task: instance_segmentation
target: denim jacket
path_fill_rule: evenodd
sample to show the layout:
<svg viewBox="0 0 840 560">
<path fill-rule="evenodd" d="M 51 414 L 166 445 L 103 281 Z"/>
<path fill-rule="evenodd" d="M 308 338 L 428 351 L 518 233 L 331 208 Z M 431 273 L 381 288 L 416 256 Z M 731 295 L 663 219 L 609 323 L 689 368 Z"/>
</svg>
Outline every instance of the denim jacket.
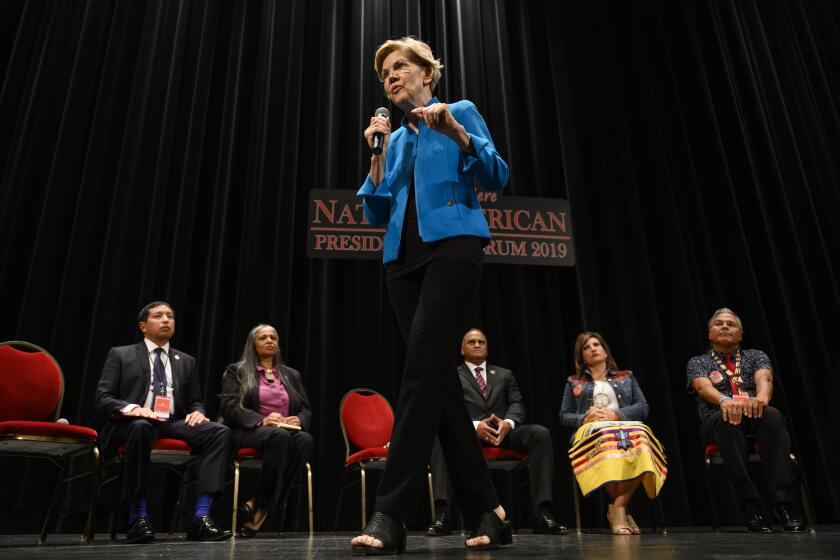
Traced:
<svg viewBox="0 0 840 560">
<path fill-rule="evenodd" d="M 620 419 L 626 421 L 643 421 L 648 415 L 649 407 L 637 381 L 631 371 L 616 371 L 608 370 L 606 374 L 606 379 L 612 387 L 615 393 L 620 407 L 616 412 Z M 587 411 L 592 405 L 595 384 L 590 373 L 586 371 L 581 375 L 568 376 L 559 417 L 562 425 L 569 428 L 576 428 L 580 426 Z"/>
</svg>

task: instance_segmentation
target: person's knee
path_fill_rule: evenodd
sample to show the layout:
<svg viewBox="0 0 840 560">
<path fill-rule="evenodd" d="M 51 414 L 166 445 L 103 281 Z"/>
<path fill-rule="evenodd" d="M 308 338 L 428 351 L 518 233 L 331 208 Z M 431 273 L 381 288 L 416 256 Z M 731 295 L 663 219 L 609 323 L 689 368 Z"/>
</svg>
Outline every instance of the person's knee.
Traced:
<svg viewBox="0 0 840 560">
<path fill-rule="evenodd" d="M 216 443 L 217 445 L 230 447 L 232 444 L 232 433 L 229 427 L 223 424 L 216 422 L 206 422 L 201 428 L 206 431 L 208 440 Z"/>
<path fill-rule="evenodd" d="M 300 432 L 298 435 L 298 440 L 297 445 L 303 453 L 304 451 L 307 457 L 308 457 L 314 445 L 314 439 L 310 433 L 304 432 Z"/>
<path fill-rule="evenodd" d="M 272 428 L 267 434 L 264 441 L 265 449 L 284 449 L 288 448 L 291 442 L 291 434 L 286 429 L 278 428 Z"/>
<path fill-rule="evenodd" d="M 769 406 L 764 409 L 762 414 L 765 422 L 770 422 L 776 424 L 785 425 L 785 417 L 776 407 Z"/>
<path fill-rule="evenodd" d="M 149 420 L 141 419 L 130 421 L 126 427 L 126 441 L 147 441 L 154 438 L 154 428 Z"/>
<path fill-rule="evenodd" d="M 546 441 L 550 441 L 551 437 L 550 431 L 545 427 L 541 425 L 536 425 L 535 423 L 534 428 L 534 439 L 542 442 Z"/>
</svg>

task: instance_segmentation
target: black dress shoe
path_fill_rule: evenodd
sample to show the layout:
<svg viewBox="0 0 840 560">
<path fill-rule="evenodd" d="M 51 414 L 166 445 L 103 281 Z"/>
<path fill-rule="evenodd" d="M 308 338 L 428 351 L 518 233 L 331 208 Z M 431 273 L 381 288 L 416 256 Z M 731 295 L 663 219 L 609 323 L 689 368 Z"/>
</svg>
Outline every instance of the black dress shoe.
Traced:
<svg viewBox="0 0 840 560">
<path fill-rule="evenodd" d="M 559 524 L 548 510 L 543 510 L 538 512 L 535 520 L 534 533 L 545 534 L 567 534 L 567 528 Z"/>
<path fill-rule="evenodd" d="M 761 509 L 758 503 L 753 501 L 748 501 L 743 504 L 743 513 L 746 527 L 750 532 L 765 533 L 772 533 L 772 530 L 765 520 L 761 512 Z"/>
<path fill-rule="evenodd" d="M 806 525 L 790 502 L 775 503 L 774 509 L 777 517 L 781 523 L 784 531 L 789 532 L 801 532 L 806 531 Z"/>
<path fill-rule="evenodd" d="M 224 540 L 230 538 L 233 534 L 228 530 L 224 530 L 218 527 L 209 516 L 203 515 L 193 520 L 187 532 L 187 537 L 189 540 L 202 541 L 215 541 Z"/>
<path fill-rule="evenodd" d="M 130 544 L 147 543 L 155 540 L 154 530 L 146 517 L 140 515 L 131 526 L 126 535 L 126 542 Z"/>
<path fill-rule="evenodd" d="M 452 528 L 451 515 L 448 513 L 444 512 L 437 515 L 436 519 L 434 521 L 428 528 L 426 532 L 426 536 L 431 537 L 446 536 L 452 534 Z"/>
</svg>

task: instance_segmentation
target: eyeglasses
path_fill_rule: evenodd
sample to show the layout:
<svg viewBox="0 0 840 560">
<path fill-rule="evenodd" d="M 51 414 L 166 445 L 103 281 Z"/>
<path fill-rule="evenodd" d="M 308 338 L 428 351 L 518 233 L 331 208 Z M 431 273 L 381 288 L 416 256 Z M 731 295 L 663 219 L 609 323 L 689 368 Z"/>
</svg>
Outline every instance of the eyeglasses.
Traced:
<svg viewBox="0 0 840 560">
<path fill-rule="evenodd" d="M 385 83 L 391 75 L 403 75 L 411 71 L 412 67 L 412 63 L 404 59 L 400 59 L 395 62 L 390 70 L 383 68 L 380 75 L 380 82 Z"/>
</svg>

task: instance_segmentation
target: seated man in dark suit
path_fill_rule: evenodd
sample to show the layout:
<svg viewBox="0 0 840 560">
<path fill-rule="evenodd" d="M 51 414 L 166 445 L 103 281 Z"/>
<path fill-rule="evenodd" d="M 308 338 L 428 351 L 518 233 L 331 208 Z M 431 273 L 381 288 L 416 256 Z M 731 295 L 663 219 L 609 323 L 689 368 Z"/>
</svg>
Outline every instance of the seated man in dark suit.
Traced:
<svg viewBox="0 0 840 560">
<path fill-rule="evenodd" d="M 206 418 L 201 396 L 198 371 L 194 357 L 170 347 L 169 342 L 175 331 L 174 311 L 168 303 L 157 301 L 144 306 L 137 318 L 145 340 L 132 345 L 110 348 L 96 392 L 96 409 L 110 417 L 100 433 L 100 447 L 105 454 L 113 454 L 120 443 L 125 443 L 123 491 L 130 501 L 129 530 L 125 538 L 129 544 L 154 541 L 154 532 L 148 520 L 145 497 L 152 445 L 159 438 L 175 438 L 185 440 L 192 449 L 202 454 L 198 480 L 195 513 L 187 534 L 190 540 L 222 540 L 230 537 L 232 532 L 218 528 L 208 514 L 213 498 L 222 492 L 231 451 L 230 428 Z"/>
<path fill-rule="evenodd" d="M 791 442 L 784 417 L 779 410 L 769 405 L 773 395 L 773 370 L 769 357 L 761 350 L 741 348 L 742 327 L 740 318 L 728 308 L 721 308 L 714 312 L 708 323 L 708 338 L 712 347 L 705 353 L 691 358 L 686 366 L 689 388 L 696 393 L 701 425 L 700 431 L 706 442 L 716 444 L 732 485 L 741 501 L 747 529 L 754 532 L 767 533 L 772 532 L 761 512 L 759 493 L 748 473 L 746 435 L 755 436 L 766 481 L 776 513 L 785 531 L 798 532 L 807 529 L 801 517 L 794 507 L 790 455 Z"/>
<path fill-rule="evenodd" d="M 506 448 L 527 454 L 531 494 L 536 510 L 535 533 L 562 534 L 567 529 L 556 522 L 552 513 L 552 484 L 554 469 L 554 455 L 550 431 L 541 425 L 523 425 L 525 414 L 523 400 L 512 371 L 486 363 L 488 351 L 486 335 L 480 329 L 471 329 L 465 335 L 462 341 L 461 353 L 466 360 L 458 369 L 468 411 L 476 428 L 476 435 L 482 445 Z M 433 448 L 430 463 L 433 478 L 436 518 L 427 531 L 427 536 L 450 535 L 452 528 L 449 481 L 446 465 L 440 445 L 437 441 Z"/>
</svg>

